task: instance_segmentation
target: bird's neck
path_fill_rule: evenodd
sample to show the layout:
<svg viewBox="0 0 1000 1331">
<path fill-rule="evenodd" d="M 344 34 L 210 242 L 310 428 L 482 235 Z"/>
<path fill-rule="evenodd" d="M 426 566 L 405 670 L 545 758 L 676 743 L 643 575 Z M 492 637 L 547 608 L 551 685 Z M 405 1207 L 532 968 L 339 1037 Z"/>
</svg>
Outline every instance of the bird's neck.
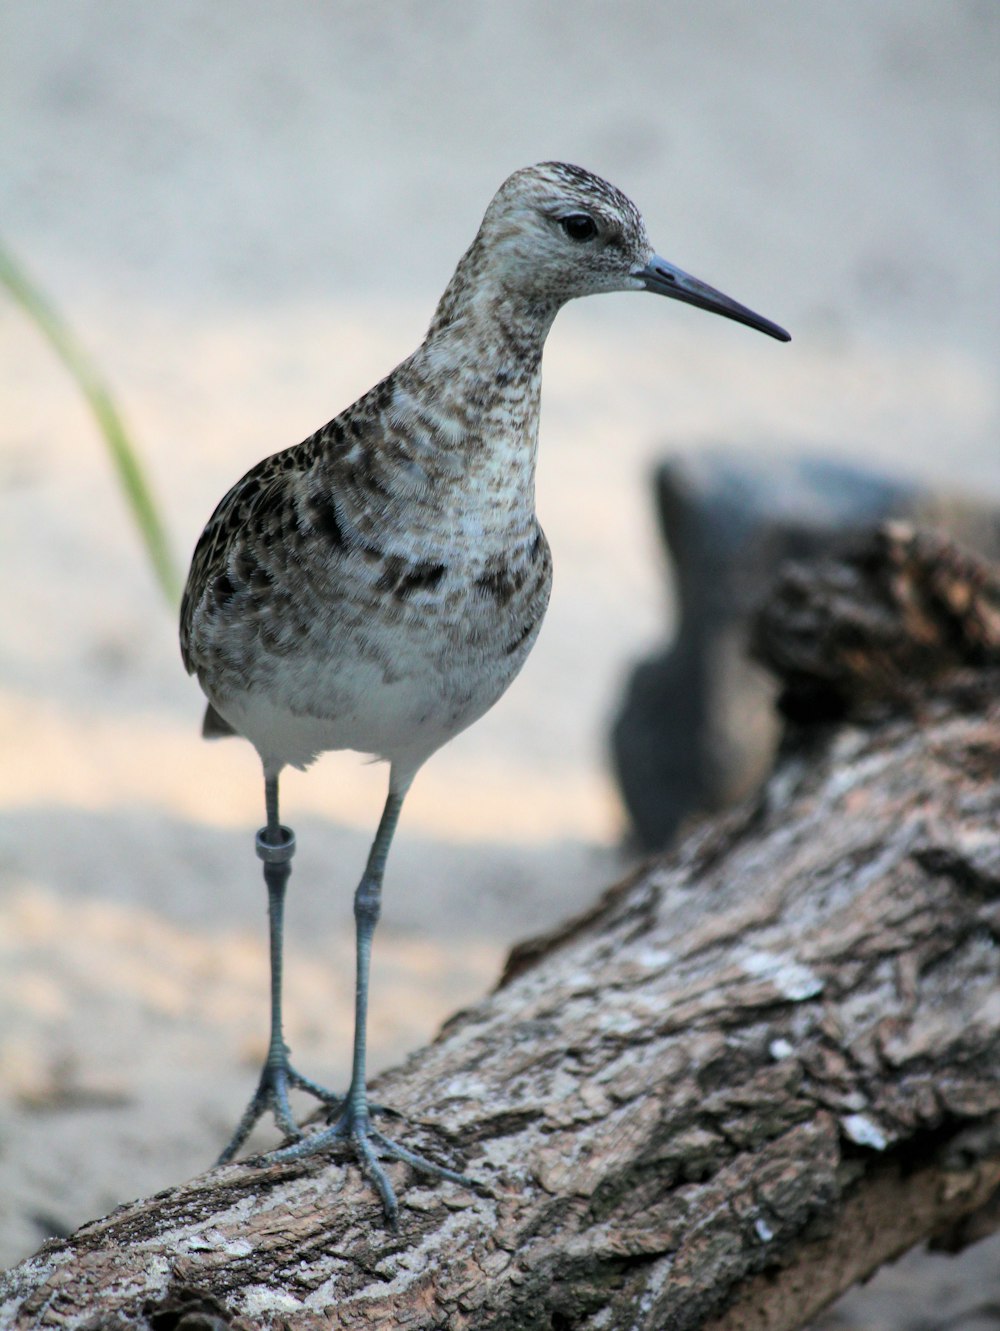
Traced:
<svg viewBox="0 0 1000 1331">
<path fill-rule="evenodd" d="M 562 302 L 551 290 L 531 290 L 517 284 L 496 268 L 495 260 L 479 234 L 460 261 L 438 304 L 427 335 L 428 342 L 456 334 L 497 345 L 528 358 L 540 358 L 545 339 Z"/>
<path fill-rule="evenodd" d="M 463 259 L 443 296 L 423 343 L 392 375 L 391 421 L 405 443 L 405 450 L 424 462 L 436 474 L 435 495 L 454 512 L 475 511 L 477 523 L 507 530 L 534 529 L 534 496 L 543 346 L 560 302 L 530 299 L 494 280 L 475 242 Z"/>
<path fill-rule="evenodd" d="M 422 403 L 425 423 L 432 427 L 437 447 L 461 453 L 466 474 L 492 485 L 519 486 L 526 502 L 533 505 L 534 474 L 540 397 L 542 349 L 559 304 L 533 301 L 485 282 L 477 288 L 461 264 L 439 305 L 424 342 L 407 362 L 405 382 L 410 393 Z"/>
</svg>

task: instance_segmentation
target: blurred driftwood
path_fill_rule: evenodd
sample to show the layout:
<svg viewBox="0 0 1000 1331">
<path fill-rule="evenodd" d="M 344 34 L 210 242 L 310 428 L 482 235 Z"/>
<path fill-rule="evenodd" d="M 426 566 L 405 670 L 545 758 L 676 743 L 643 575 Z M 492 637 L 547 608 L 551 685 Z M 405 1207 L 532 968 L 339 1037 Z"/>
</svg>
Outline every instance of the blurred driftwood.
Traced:
<svg viewBox="0 0 1000 1331">
<path fill-rule="evenodd" d="M 450 1020 L 434 1044 L 376 1083 L 375 1096 L 407 1115 L 396 1134 L 483 1181 L 482 1196 L 448 1185 L 422 1186 L 396 1165 L 402 1229 L 386 1232 L 375 1198 L 352 1164 L 328 1159 L 278 1168 L 231 1165 L 90 1224 L 0 1279 L 0 1327 L 7 1328 L 353 1328 L 758 1329 L 795 1328 L 846 1287 L 921 1239 L 953 1247 L 1000 1226 L 1000 782 L 1000 579 L 940 540 L 893 527 L 850 558 L 792 570 L 769 604 L 758 631 L 758 651 L 784 670 L 786 711 L 796 719 L 776 773 L 754 806 L 696 829 L 675 853 L 612 889 L 595 909 L 551 936 L 518 948 L 496 993 Z"/>
</svg>

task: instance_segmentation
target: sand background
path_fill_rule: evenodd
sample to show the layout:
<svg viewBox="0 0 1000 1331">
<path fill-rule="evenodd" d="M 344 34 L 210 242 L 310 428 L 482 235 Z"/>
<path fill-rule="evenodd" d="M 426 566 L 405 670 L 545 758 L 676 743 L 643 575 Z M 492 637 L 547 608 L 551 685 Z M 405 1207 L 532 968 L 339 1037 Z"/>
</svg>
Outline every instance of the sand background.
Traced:
<svg viewBox="0 0 1000 1331">
<path fill-rule="evenodd" d="M 907 471 L 948 487 L 1000 496 L 1000 8 L 990 0 L 768 0 L 764 3 L 368 3 L 10 0 L 0 10 L 0 235 L 58 302 L 114 386 L 145 457 L 183 563 L 217 498 L 255 460 L 312 432 L 412 350 L 497 184 L 517 166 L 556 156 L 602 172 L 638 201 L 660 253 L 792 330 L 790 347 L 676 304 L 625 295 L 578 303 L 560 314 L 546 353 L 538 507 L 556 556 L 556 589 L 545 631 L 521 678 L 491 715 L 431 761 L 413 790 L 390 865 L 375 960 L 372 1044 L 376 1068 L 427 1039 L 443 1016 L 490 985 L 509 943 L 583 905 L 621 869 L 624 819 L 606 767 L 606 733 L 629 663 L 664 639 L 673 613 L 646 482 L 663 452 L 720 442 L 771 452 L 814 450 Z M 190 1175 L 211 1161 L 247 1098 L 265 1042 L 264 892 L 251 844 L 263 801 L 255 757 L 246 745 L 199 741 L 200 693 L 179 666 L 174 623 L 152 580 L 95 431 L 78 394 L 18 309 L 0 301 L 0 1265 L 116 1203 Z M 283 782 L 283 812 L 299 836 L 288 918 L 288 1031 L 299 1065 L 336 1086 L 347 1079 L 351 981 L 351 895 L 383 797 L 384 770 L 338 754 Z"/>
</svg>

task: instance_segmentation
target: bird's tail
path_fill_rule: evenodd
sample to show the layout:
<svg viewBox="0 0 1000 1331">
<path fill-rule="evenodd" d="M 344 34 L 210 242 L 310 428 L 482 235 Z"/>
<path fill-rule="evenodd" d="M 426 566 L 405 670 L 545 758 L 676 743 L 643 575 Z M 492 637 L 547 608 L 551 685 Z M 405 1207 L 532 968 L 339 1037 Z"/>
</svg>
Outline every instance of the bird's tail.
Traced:
<svg viewBox="0 0 1000 1331">
<path fill-rule="evenodd" d="M 202 737 L 206 739 L 217 739 L 236 735 L 236 731 L 220 714 L 210 702 L 206 708 L 202 725 Z"/>
</svg>

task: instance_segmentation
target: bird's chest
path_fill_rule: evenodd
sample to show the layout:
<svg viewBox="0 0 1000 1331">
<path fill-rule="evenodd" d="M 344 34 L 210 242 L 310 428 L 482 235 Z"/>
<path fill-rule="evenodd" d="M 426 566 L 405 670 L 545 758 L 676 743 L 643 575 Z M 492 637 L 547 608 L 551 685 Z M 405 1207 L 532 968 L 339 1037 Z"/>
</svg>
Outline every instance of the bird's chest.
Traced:
<svg viewBox="0 0 1000 1331">
<path fill-rule="evenodd" d="M 507 524 L 498 523 L 495 515 L 454 520 L 452 539 L 389 556 L 369 586 L 373 601 L 380 609 L 387 644 L 393 644 L 396 655 L 422 656 L 430 667 L 441 672 L 495 670 L 516 672 L 523 660 L 522 646 L 540 623 L 551 589 L 551 561 L 547 542 L 532 513 Z"/>
</svg>

